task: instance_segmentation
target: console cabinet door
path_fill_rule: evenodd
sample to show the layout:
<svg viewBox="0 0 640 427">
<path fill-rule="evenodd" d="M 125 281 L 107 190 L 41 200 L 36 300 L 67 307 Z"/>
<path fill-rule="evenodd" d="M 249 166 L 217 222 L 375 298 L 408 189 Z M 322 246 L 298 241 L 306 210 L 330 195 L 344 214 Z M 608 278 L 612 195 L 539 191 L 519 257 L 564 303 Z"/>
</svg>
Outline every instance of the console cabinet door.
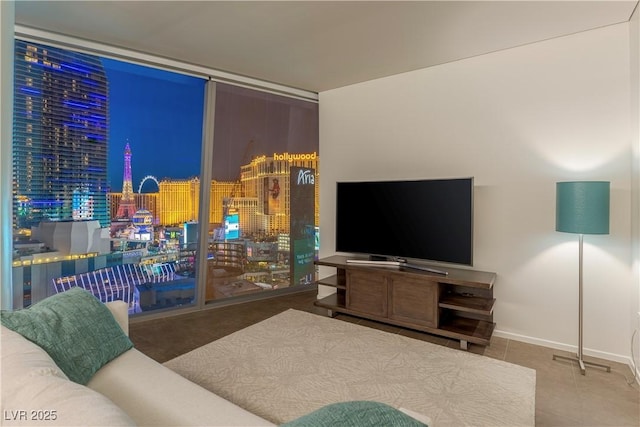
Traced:
<svg viewBox="0 0 640 427">
<path fill-rule="evenodd" d="M 372 273 L 355 271 L 347 271 L 347 286 L 346 307 L 347 309 L 381 317 L 387 317 L 387 281 L 384 275 Z"/>
<path fill-rule="evenodd" d="M 399 277 L 389 278 L 389 318 L 399 321 L 435 328 L 438 328 L 438 292 L 439 288 L 438 283 L 422 279 L 420 280 L 415 280 Z"/>
</svg>

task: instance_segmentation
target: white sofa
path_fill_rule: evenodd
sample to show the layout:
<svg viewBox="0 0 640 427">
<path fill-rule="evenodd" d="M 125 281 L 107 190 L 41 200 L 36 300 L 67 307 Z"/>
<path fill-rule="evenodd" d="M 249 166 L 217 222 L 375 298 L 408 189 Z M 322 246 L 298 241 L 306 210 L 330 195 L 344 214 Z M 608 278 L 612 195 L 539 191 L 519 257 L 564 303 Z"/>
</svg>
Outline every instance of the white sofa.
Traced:
<svg viewBox="0 0 640 427">
<path fill-rule="evenodd" d="M 128 350 L 99 369 L 86 386 L 70 381 L 43 349 L 12 330 L 2 326 L 1 356 L 2 392 L 1 399 L 2 425 L 33 426 L 37 425 L 86 426 L 273 426 L 270 422 L 253 414 L 182 377 L 133 348 Z M 123 302 L 117 301 L 106 304 L 124 331 L 128 331 L 127 305 Z"/>
<path fill-rule="evenodd" d="M 92 295 L 78 287 L 42 300 L 27 310 L 0 311 L 1 331 L 0 367 L 1 379 L 1 425 L 36 426 L 220 426 L 274 426 L 271 422 L 245 410 L 179 375 L 136 350 L 128 337 L 128 320 L 127 305 L 120 301 L 102 304 Z M 336 417 L 350 422 L 368 420 L 367 426 L 390 425 L 416 426 L 430 423 L 428 417 L 400 408 L 396 409 L 381 403 L 355 401 L 329 405 L 291 422 L 291 427 L 308 427 L 310 422 L 314 425 L 344 425 Z"/>
</svg>

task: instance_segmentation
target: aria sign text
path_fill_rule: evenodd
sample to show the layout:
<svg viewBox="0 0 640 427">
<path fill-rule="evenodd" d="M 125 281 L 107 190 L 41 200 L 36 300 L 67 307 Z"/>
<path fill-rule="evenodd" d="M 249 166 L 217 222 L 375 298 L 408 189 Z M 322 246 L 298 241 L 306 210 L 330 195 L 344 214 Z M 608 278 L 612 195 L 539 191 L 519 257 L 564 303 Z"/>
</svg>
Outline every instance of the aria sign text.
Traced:
<svg viewBox="0 0 640 427">
<path fill-rule="evenodd" d="M 296 184 L 299 185 L 314 185 L 315 183 L 315 177 L 312 171 L 313 170 L 305 169 L 307 170 L 301 169 L 298 173 Z"/>
</svg>

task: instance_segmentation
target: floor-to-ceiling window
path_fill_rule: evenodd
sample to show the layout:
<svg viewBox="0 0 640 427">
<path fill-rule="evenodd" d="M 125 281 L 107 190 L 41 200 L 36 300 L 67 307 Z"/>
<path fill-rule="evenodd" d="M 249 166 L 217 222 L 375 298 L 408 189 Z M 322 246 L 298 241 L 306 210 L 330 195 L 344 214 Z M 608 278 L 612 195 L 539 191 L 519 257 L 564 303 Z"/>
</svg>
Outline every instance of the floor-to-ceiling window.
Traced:
<svg viewBox="0 0 640 427">
<path fill-rule="evenodd" d="M 315 270 L 313 263 L 317 251 L 318 201 L 318 103 L 273 94 L 231 85 L 218 83 L 216 93 L 212 168 L 210 223 L 208 237 L 210 257 L 207 261 L 206 300 L 211 301 L 223 298 L 274 291 L 295 286 L 304 286 L 313 283 Z"/>
<path fill-rule="evenodd" d="M 13 272 L 14 289 L 23 292 L 22 305 L 26 306 L 51 294 L 79 286 L 89 290 L 102 300 L 122 299 L 129 303 L 131 314 L 194 303 L 196 292 L 196 235 L 193 224 L 198 219 L 204 92 L 205 79 L 180 74 L 17 39 L 15 45 L 14 158 L 14 199 L 13 212 L 14 234 Z"/>
<path fill-rule="evenodd" d="M 208 77 L 174 72 L 16 39 L 14 120 L 13 275 L 14 308 L 26 307 L 50 295 L 77 285 L 89 290 L 102 300 L 122 299 L 129 303 L 132 315 L 179 307 L 198 307 L 221 299 L 274 292 L 314 283 L 314 261 L 318 248 L 318 103 L 229 84 L 210 82 Z M 215 94 L 215 104 L 204 96 L 211 88 Z M 213 129 L 211 139 L 202 138 L 207 126 Z"/>
</svg>

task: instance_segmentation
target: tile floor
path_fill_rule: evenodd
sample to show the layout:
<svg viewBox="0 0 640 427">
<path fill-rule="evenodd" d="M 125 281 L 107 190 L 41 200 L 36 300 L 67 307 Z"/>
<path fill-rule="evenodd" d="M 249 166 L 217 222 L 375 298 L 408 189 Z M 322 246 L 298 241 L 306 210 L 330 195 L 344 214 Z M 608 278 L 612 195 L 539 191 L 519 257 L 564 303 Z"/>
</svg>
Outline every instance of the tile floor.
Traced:
<svg viewBox="0 0 640 427">
<path fill-rule="evenodd" d="M 626 382 L 633 379 L 631 371 L 627 365 L 605 361 L 599 361 L 612 366 L 611 374 L 596 368 L 588 368 L 585 376 L 581 375 L 576 363 L 552 360 L 552 354 L 563 354 L 548 348 L 506 339 L 494 337 L 488 347 L 470 345 L 469 351 L 535 369 L 537 373 L 536 394 L 536 426 L 597 426 L 640 427 L 640 389 L 637 382 L 630 385 Z M 131 339 L 139 350 L 158 361 L 163 362 L 248 326 L 291 308 L 326 315 L 326 310 L 312 306 L 316 296 L 315 290 L 219 308 L 165 318 L 131 323 L 130 331 Z M 460 348 L 457 341 L 344 315 L 338 315 L 338 319 L 356 323 L 454 348 Z"/>
</svg>

